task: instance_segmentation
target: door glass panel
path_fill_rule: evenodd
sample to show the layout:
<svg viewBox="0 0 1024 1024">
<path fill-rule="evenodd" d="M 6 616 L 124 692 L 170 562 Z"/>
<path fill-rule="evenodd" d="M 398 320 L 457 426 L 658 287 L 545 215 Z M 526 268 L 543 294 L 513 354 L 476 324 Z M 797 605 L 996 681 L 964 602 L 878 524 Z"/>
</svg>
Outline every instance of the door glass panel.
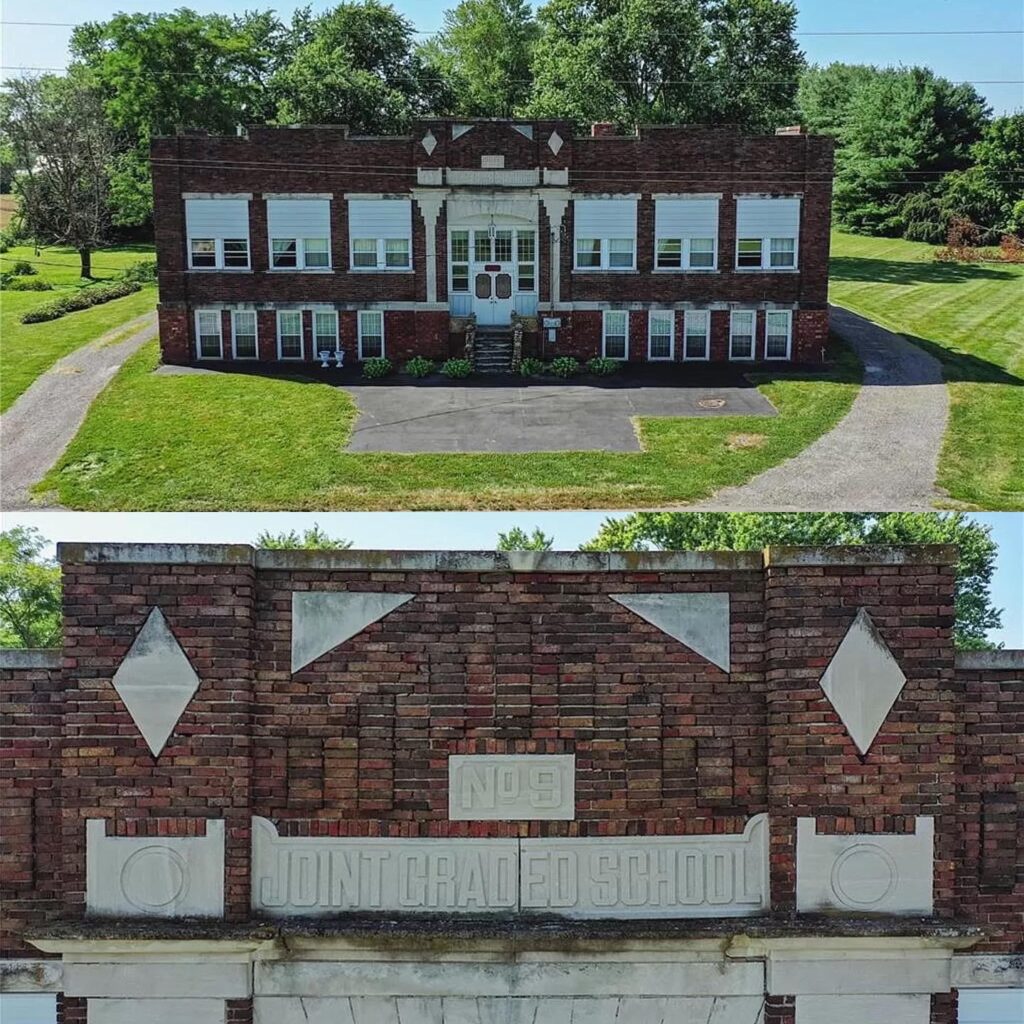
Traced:
<svg viewBox="0 0 1024 1024">
<path fill-rule="evenodd" d="M 495 279 L 495 294 L 498 299 L 506 299 L 510 297 L 512 289 L 511 276 L 507 273 L 499 273 Z"/>
<path fill-rule="evenodd" d="M 485 273 L 480 273 L 475 276 L 475 294 L 477 298 L 482 299 L 490 298 L 491 292 L 491 279 L 489 274 Z"/>
<path fill-rule="evenodd" d="M 487 233 L 483 231 L 476 231 L 474 234 L 474 259 L 478 262 L 491 262 L 491 239 Z"/>
</svg>

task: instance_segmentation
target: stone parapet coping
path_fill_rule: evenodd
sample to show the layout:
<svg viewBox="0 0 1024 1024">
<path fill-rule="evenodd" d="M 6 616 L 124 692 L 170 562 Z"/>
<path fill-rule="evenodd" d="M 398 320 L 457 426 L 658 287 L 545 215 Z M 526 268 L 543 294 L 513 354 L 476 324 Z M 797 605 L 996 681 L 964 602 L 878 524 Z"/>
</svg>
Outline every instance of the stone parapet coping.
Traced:
<svg viewBox="0 0 1024 1024">
<path fill-rule="evenodd" d="M 55 669 L 61 667 L 63 654 L 62 650 L 58 648 L 18 648 L 16 649 L 0 649 L 0 669 L 15 669 L 19 670 L 34 669 Z"/>
<path fill-rule="evenodd" d="M 246 545 L 75 543 L 58 544 L 58 559 L 63 563 L 205 565 L 243 565 L 265 570 L 296 570 L 465 572 L 582 573 L 605 572 L 713 572 L 760 571 L 765 567 L 951 564 L 956 561 L 956 548 L 950 545 L 818 547 L 770 547 L 762 551 L 651 551 L 629 552 L 531 551 L 510 552 L 429 550 L 268 550 Z"/>
<path fill-rule="evenodd" d="M 1004 649 L 998 650 L 963 651 L 956 654 L 955 665 L 957 670 L 978 671 L 1024 671 L 1024 649 Z"/>
</svg>

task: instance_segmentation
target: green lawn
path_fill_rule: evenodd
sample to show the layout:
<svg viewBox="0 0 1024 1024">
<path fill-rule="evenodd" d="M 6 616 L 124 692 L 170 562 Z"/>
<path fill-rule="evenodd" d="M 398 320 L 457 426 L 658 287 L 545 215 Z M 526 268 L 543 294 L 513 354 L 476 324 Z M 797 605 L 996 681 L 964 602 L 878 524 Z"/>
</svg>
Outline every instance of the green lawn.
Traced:
<svg viewBox="0 0 1024 1024">
<path fill-rule="evenodd" d="M 0 412 L 5 411 L 32 382 L 63 356 L 125 323 L 154 309 L 156 300 L 156 288 L 147 286 L 140 292 L 48 322 L 26 325 L 19 323 L 20 314 L 66 292 L 94 282 L 86 281 L 79 276 L 80 265 L 77 253 L 69 248 L 43 249 L 38 256 L 32 247 L 15 247 L 0 255 L 0 271 L 10 269 L 17 260 L 29 260 L 37 266 L 38 276 L 55 285 L 53 291 L 35 292 L 0 291 Z M 152 256 L 152 246 L 125 246 L 96 252 L 93 257 L 93 272 L 98 279 L 114 277 L 128 265 Z"/>
<path fill-rule="evenodd" d="M 831 300 L 906 336 L 942 361 L 950 389 L 951 417 L 940 461 L 939 484 L 948 492 L 952 506 L 993 510 L 1024 509 L 1024 266 L 995 264 L 953 265 L 934 261 L 935 246 L 896 240 L 855 236 L 836 232 L 832 239 Z"/>
<path fill-rule="evenodd" d="M 780 416 L 640 420 L 643 453 L 470 454 L 444 455 L 347 454 L 343 452 L 355 415 L 354 403 L 345 391 L 315 382 L 242 375 L 153 375 L 159 356 L 154 342 L 132 357 L 96 402 L 76 439 L 38 488 L 72 508 L 102 510 L 329 509 L 395 509 L 624 507 L 689 502 L 727 485 L 739 483 L 797 453 L 846 414 L 857 390 L 862 368 L 850 352 L 838 346 L 835 379 L 780 375 L 759 385 Z"/>
</svg>

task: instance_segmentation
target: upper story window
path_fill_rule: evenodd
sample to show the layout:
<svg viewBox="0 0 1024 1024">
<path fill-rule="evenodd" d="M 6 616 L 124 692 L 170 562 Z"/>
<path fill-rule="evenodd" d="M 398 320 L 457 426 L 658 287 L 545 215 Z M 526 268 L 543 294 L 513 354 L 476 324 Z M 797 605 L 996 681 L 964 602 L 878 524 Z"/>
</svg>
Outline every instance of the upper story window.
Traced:
<svg viewBox="0 0 1024 1024">
<path fill-rule="evenodd" d="M 350 199 L 348 207 L 349 216 L 350 264 L 352 270 L 377 271 L 408 271 L 412 266 L 412 232 L 411 201 L 404 199 Z"/>
<path fill-rule="evenodd" d="M 760 198 L 762 197 L 737 199 L 737 238 L 736 269 L 763 270 L 795 270 L 798 265 L 798 245 L 800 226 L 800 197 Z"/>
<path fill-rule="evenodd" d="M 249 202 L 247 198 L 193 198 L 185 200 L 186 230 L 189 268 L 203 270 L 246 270 L 250 269 L 249 248 Z"/>
<path fill-rule="evenodd" d="M 314 198 L 289 197 L 267 199 L 268 234 L 270 241 L 270 266 L 272 270 L 325 270 L 331 268 L 330 233 L 330 199 Z"/>
<path fill-rule="evenodd" d="M 655 267 L 659 270 L 715 270 L 717 265 L 718 216 L 718 198 L 675 198 L 669 197 L 655 199 Z"/>
<path fill-rule="evenodd" d="M 574 204 L 575 260 L 574 265 L 575 270 L 633 270 L 636 266 L 636 198 L 575 199 Z"/>
</svg>

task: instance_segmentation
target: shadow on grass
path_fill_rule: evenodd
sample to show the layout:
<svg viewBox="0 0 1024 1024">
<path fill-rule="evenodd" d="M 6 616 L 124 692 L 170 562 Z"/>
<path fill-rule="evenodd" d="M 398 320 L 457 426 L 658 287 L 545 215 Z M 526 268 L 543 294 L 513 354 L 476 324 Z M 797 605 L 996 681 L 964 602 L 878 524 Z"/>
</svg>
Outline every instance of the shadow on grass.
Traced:
<svg viewBox="0 0 1024 1024">
<path fill-rule="evenodd" d="M 936 342 L 910 334 L 903 334 L 907 340 L 932 356 L 942 364 L 944 376 L 947 382 L 970 382 L 1024 386 L 1024 379 L 1010 372 L 1003 367 L 970 354 L 951 349 Z"/>
<path fill-rule="evenodd" d="M 985 264 L 959 264 L 934 261 L 899 261 L 859 257 L 835 256 L 830 259 L 830 279 L 834 281 L 861 281 L 867 283 L 879 283 L 913 285 L 920 284 L 950 284 L 965 283 L 981 279 L 994 280 L 1009 280 L 1018 276 L 1013 270 Z"/>
</svg>

